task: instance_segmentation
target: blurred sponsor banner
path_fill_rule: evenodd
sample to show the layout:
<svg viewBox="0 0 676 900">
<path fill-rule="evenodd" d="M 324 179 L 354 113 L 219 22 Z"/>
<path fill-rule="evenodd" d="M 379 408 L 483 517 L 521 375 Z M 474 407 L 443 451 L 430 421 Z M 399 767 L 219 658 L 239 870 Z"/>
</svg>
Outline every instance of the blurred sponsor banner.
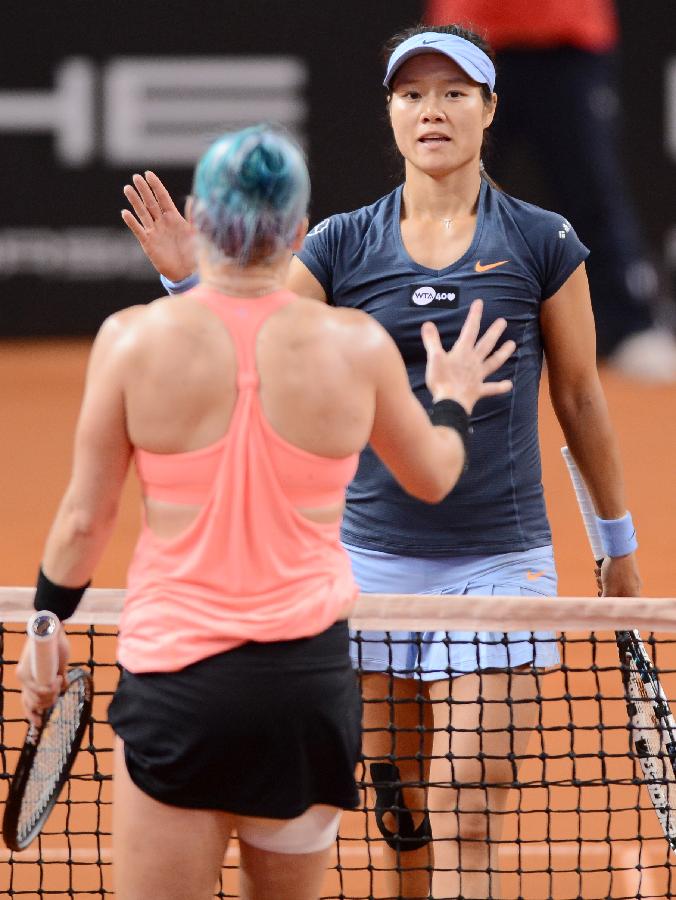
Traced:
<svg viewBox="0 0 676 900">
<path fill-rule="evenodd" d="M 55 161 L 65 168 L 82 168 L 99 159 L 108 167 L 144 164 L 192 166 L 210 140 L 224 130 L 233 130 L 256 121 L 274 121 L 297 135 L 302 134 L 307 112 L 304 97 L 308 67 L 300 57 L 268 56 L 217 57 L 183 56 L 115 57 L 99 67 L 90 57 L 66 57 L 55 66 L 53 89 L 33 90 L 9 89 L 0 91 L 0 131 L 18 134 L 43 133 L 52 136 Z"/>
<path fill-rule="evenodd" d="M 320 3 L 285 0 L 203 0 L 198 4 L 152 0 L 62 0 L 53 7 L 41 0 L 30 0 L 14 6 L 3 22 L 3 53 L 0 59 L 0 166 L 4 197 L 0 213 L 0 335 L 93 334 L 105 316 L 124 306 L 150 300 L 162 293 L 156 274 L 121 221 L 122 187 L 136 173 L 152 167 L 163 178 L 180 207 L 189 191 L 192 166 L 205 147 L 220 133 L 264 120 L 292 132 L 309 153 L 313 178 L 312 219 L 364 204 L 387 190 L 392 182 L 382 161 L 381 145 L 387 140 L 381 79 L 380 45 L 389 34 L 419 17 L 419 3 L 406 0 L 373 3 L 377 15 L 365 16 L 362 0 L 324 0 Z"/>
<path fill-rule="evenodd" d="M 308 152 L 313 186 L 311 221 L 368 203 L 392 188 L 402 174 L 391 145 L 383 99 L 381 45 L 388 36 L 420 19 L 423 2 L 402 0 L 206 0 L 194 5 L 180 0 L 66 0 L 50 5 L 41 0 L 27 0 L 13 6 L 3 22 L 3 53 L 0 57 L 0 169 L 3 191 L 0 213 L 0 336 L 91 334 L 113 310 L 152 299 L 161 293 L 157 276 L 120 220 L 122 188 L 134 173 L 151 167 L 161 175 L 180 207 L 189 191 L 192 166 L 204 147 L 220 132 L 260 121 L 279 123 L 297 137 Z M 676 270 L 676 208 L 667 198 L 676 197 L 676 8 L 671 0 L 653 0 L 649 16 L 631 0 L 619 2 L 625 41 L 622 49 L 627 171 L 652 246 Z"/>
</svg>

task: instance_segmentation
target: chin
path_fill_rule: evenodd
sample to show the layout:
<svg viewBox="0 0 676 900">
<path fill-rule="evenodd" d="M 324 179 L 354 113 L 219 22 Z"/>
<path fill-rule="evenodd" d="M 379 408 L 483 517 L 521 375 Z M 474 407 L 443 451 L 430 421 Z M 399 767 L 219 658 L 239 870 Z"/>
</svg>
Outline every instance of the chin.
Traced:
<svg viewBox="0 0 676 900">
<path fill-rule="evenodd" d="M 441 159 L 433 162 L 428 160 L 419 163 L 413 162 L 414 167 L 424 174 L 431 177 L 440 178 L 450 175 L 457 171 L 461 167 L 456 163 Z"/>
<path fill-rule="evenodd" d="M 437 158 L 426 158 L 422 159 L 417 154 L 410 161 L 413 166 L 426 175 L 436 178 L 442 178 L 453 174 L 464 168 L 472 162 L 473 158 L 462 159 L 458 159 L 456 154 L 439 154 Z"/>
</svg>

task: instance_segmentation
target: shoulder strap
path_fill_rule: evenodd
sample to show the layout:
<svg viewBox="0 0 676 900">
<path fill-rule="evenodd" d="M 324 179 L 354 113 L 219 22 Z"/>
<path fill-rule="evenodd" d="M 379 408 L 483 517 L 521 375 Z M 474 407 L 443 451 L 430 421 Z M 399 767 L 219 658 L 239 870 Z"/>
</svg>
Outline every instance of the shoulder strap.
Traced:
<svg viewBox="0 0 676 900">
<path fill-rule="evenodd" d="M 260 297 L 250 298 L 242 298 L 229 296 L 201 286 L 192 292 L 194 299 L 211 309 L 221 320 L 231 335 L 236 351 L 238 368 L 237 385 L 239 390 L 256 389 L 259 383 L 255 360 L 255 348 L 258 331 L 269 316 L 295 299 L 295 295 L 287 291 L 280 291 Z"/>
</svg>

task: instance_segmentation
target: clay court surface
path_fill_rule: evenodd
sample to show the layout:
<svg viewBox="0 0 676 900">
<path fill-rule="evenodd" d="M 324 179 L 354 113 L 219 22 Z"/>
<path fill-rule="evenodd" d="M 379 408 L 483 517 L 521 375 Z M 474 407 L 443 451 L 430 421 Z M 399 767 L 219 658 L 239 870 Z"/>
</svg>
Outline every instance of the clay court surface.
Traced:
<svg viewBox="0 0 676 900">
<path fill-rule="evenodd" d="M 0 520 L 0 545 L 2 549 L 1 583 L 5 585 L 32 585 L 47 529 L 69 475 L 72 436 L 78 410 L 89 347 L 88 341 L 0 342 L 0 413 L 3 433 L 0 445 L 0 479 L 3 515 Z M 638 528 L 644 592 L 647 596 L 674 596 L 676 571 L 673 518 L 676 499 L 676 387 L 643 387 L 605 371 L 603 378 L 613 419 L 620 439 L 627 483 L 627 502 Z M 559 451 L 563 440 L 547 399 L 545 380 L 541 405 L 541 430 L 544 476 L 560 579 L 559 592 L 564 595 L 588 595 L 593 589 L 584 534 Z M 95 587 L 123 587 L 125 567 L 134 543 L 138 518 L 138 488 L 132 475 L 127 485 L 116 532 L 96 573 Z"/>
<path fill-rule="evenodd" d="M 0 412 L 3 432 L 0 444 L 0 494 L 2 498 L 0 583 L 5 586 L 33 584 L 48 526 L 68 477 L 72 436 L 79 404 L 89 346 L 88 341 L 0 342 Z M 646 596 L 669 597 L 676 595 L 676 557 L 673 522 L 676 497 L 676 388 L 641 386 L 604 370 L 603 377 L 613 420 L 620 438 L 626 474 L 628 507 L 632 510 L 640 542 L 639 557 Z M 563 441 L 548 401 L 545 378 L 541 403 L 541 434 L 545 483 L 562 595 L 593 595 L 594 585 L 588 547 L 559 449 Z M 582 868 L 604 869 L 609 863 L 624 870 L 614 874 L 611 885 L 605 872 L 583 875 L 582 897 L 642 897 L 661 898 L 676 895 L 675 881 L 668 888 L 665 845 L 653 814 L 640 814 L 640 831 L 645 837 L 641 862 L 660 866 L 639 887 L 637 879 L 638 843 L 621 839 L 638 832 L 636 817 L 615 815 L 609 831 L 618 844 L 599 850 L 582 850 Z M 575 839 L 607 831 L 604 799 L 590 794 L 581 798 L 573 787 L 552 793 L 547 803 L 554 812 L 546 822 L 535 812 L 521 815 L 521 829 L 535 838 L 542 831 L 542 848 L 532 847 L 523 868 L 546 868 L 546 834 L 560 842 L 551 861 L 552 869 L 575 867 Z M 126 565 L 135 540 L 139 509 L 138 487 L 132 474 L 126 486 L 117 529 L 94 578 L 95 587 L 123 587 Z M 57 899 L 67 896 L 66 866 L 49 866 L 52 885 L 39 884 L 39 867 L 28 860 L 13 869 L 0 860 L 0 895 L 21 890 L 20 897 L 37 898 L 41 886 Z M 367 897 L 366 845 L 358 840 L 341 841 L 344 865 L 362 870 L 343 874 L 345 896 Z M 507 884 L 508 895 L 542 899 L 550 889 L 553 897 L 575 897 L 574 876 L 555 876 L 551 887 L 544 888 L 543 875 L 525 876 L 520 888 Z M 109 806 L 103 806 L 103 820 L 97 821 L 95 804 L 70 806 L 70 828 L 109 831 Z M 100 870 L 94 865 L 77 866 L 74 897 L 99 896 Z M 82 864 L 100 852 L 92 838 L 73 839 L 73 854 Z M 617 697 L 603 702 L 603 719 L 622 725 L 623 702 L 615 686 Z M 342 832 L 349 838 L 365 834 L 364 815 L 356 813 L 346 816 Z M 97 690 L 106 692 L 114 687 L 115 671 L 110 664 L 97 671 Z M 111 664 L 114 653 L 113 636 L 100 639 L 97 662 Z M 599 710 L 580 703 L 574 708 L 575 724 L 593 721 Z M 570 717 L 570 711 L 553 699 L 546 713 L 554 719 Z M 662 667 L 676 669 L 676 651 L 673 644 L 663 649 Z M 85 800 L 93 800 L 100 789 L 109 803 L 109 783 L 94 782 Z M 585 669 L 588 651 L 583 644 L 573 651 L 576 668 Z M 554 673 L 543 695 L 560 696 L 562 687 Z M 65 826 L 65 811 L 59 808 L 48 830 L 57 831 Z M 336 872 L 328 873 L 327 896 L 339 896 Z M 15 656 L 18 637 L 7 636 L 4 657 Z M 542 801 L 535 788 L 521 803 L 536 808 Z M 97 725 L 96 745 L 109 743 L 105 724 Z M 63 852 L 64 840 L 49 839 L 54 860 Z M 99 697 L 95 717 L 104 720 L 107 697 Z M 102 772 L 110 771 L 110 753 L 98 757 Z M 676 682 L 673 677 L 664 684 L 670 697 L 676 697 Z M 600 659 L 612 659 L 613 645 L 602 646 Z M 585 750 L 593 755 L 597 738 L 590 734 Z M 228 894 L 234 895 L 234 876 L 227 875 Z M 110 867 L 103 871 L 104 885 L 110 890 Z M 503 853 L 504 866 L 509 869 L 510 847 Z M 5 684 L 12 683 L 12 673 L 5 668 Z M 77 765 L 91 766 L 88 755 Z M 105 840 L 101 855 L 110 857 Z M 586 811 L 579 816 L 575 811 L 581 804 Z"/>
</svg>

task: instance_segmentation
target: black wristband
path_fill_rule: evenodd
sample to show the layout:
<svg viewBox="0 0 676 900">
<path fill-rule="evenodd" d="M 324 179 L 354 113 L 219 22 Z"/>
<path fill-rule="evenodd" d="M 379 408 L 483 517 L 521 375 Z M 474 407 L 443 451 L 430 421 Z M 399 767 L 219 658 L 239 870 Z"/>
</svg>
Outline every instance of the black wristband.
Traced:
<svg viewBox="0 0 676 900">
<path fill-rule="evenodd" d="M 434 403 L 429 413 L 431 424 L 453 428 L 457 431 L 462 441 L 465 453 L 465 468 L 467 467 L 469 438 L 472 430 L 470 424 L 470 417 L 462 405 L 453 399 L 443 399 Z"/>
<path fill-rule="evenodd" d="M 77 607 L 84 593 L 91 583 L 91 581 L 81 587 L 73 588 L 61 586 L 51 581 L 40 568 L 38 576 L 34 601 L 34 608 L 38 611 L 47 610 L 53 613 L 62 621 L 70 617 Z"/>
</svg>

